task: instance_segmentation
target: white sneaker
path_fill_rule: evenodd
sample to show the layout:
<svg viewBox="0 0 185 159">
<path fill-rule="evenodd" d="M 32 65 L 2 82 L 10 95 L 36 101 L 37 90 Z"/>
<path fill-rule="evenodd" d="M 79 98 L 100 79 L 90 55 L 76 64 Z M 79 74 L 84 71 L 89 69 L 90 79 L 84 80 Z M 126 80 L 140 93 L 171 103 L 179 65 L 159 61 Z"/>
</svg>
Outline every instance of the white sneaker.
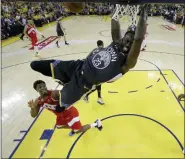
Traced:
<svg viewBox="0 0 185 159">
<path fill-rule="evenodd" d="M 97 123 L 97 128 L 101 131 L 103 127 L 102 126 L 101 120 L 99 119 L 98 119 L 94 122 Z"/>
<path fill-rule="evenodd" d="M 104 105 L 104 103 L 102 99 L 103 98 L 99 98 L 97 102 L 98 103 L 101 105 Z"/>
</svg>

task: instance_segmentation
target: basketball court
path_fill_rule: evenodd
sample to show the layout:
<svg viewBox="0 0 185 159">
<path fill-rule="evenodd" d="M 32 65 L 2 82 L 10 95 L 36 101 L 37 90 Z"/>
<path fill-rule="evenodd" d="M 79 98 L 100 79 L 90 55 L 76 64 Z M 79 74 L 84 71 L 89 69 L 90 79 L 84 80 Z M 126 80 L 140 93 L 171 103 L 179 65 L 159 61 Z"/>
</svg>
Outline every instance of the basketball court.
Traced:
<svg viewBox="0 0 185 159">
<path fill-rule="evenodd" d="M 166 29 L 164 26 L 165 21 L 159 17 L 149 17 L 148 24 L 148 31 L 147 46 L 146 51 L 141 52 L 138 62 L 135 68 L 115 83 L 107 84 L 102 85 L 102 95 L 105 105 L 99 105 L 97 102 L 97 92 L 95 92 L 89 97 L 90 102 L 86 103 L 82 100 L 75 105 L 79 111 L 82 124 L 92 123 L 98 118 L 102 119 L 103 130 L 91 129 L 85 133 L 69 137 L 68 134 L 70 130 L 56 129 L 55 124 L 55 116 L 47 110 L 41 110 L 38 117 L 35 119 L 31 118 L 27 102 L 32 99 L 37 97 L 38 95 L 33 88 L 33 82 L 39 79 L 44 80 L 47 84 L 48 89 L 62 89 L 53 79 L 44 76 L 31 70 L 29 65 L 31 61 L 37 59 L 29 48 L 31 43 L 26 39 L 23 41 L 17 41 L 2 48 L 2 134 L 3 158 L 88 158 L 132 158 L 136 157 L 143 158 L 183 158 L 184 138 L 184 101 L 178 102 L 177 98 L 179 94 L 184 93 L 184 53 L 184 28 L 177 26 L 175 31 Z M 111 43 L 110 24 L 110 18 L 106 16 L 73 16 L 62 22 L 67 32 L 67 39 L 70 45 L 66 47 L 61 39 L 60 44 L 60 49 L 55 46 L 55 25 L 52 25 L 42 31 L 47 39 L 45 45 L 41 48 L 40 53 L 42 59 L 59 59 L 63 60 L 82 59 L 86 57 L 92 49 L 96 47 L 96 40 L 103 40 L 106 46 Z M 123 33 L 128 26 L 124 19 L 121 19 L 121 26 Z"/>
</svg>

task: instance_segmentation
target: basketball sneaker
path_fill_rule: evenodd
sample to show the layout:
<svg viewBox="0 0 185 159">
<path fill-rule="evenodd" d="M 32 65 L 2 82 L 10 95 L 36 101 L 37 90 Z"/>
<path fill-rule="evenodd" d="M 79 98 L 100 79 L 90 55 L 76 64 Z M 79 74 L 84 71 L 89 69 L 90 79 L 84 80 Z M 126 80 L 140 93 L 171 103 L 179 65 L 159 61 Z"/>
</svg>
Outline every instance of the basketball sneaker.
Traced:
<svg viewBox="0 0 185 159">
<path fill-rule="evenodd" d="M 102 124 L 100 119 L 98 119 L 94 122 L 97 123 L 96 129 L 97 127 L 100 132 L 103 128 Z"/>
<path fill-rule="evenodd" d="M 98 103 L 101 105 L 104 105 L 104 103 L 102 99 L 103 98 L 99 98 L 97 102 Z"/>
<path fill-rule="evenodd" d="M 69 43 L 65 42 L 65 45 L 69 45 Z"/>
</svg>

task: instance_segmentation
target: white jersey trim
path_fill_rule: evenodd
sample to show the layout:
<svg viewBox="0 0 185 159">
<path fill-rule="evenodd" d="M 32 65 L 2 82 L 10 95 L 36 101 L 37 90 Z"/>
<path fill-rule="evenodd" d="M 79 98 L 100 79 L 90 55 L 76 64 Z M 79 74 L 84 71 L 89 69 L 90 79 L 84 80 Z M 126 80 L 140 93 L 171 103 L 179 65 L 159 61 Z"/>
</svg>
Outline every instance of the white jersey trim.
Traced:
<svg viewBox="0 0 185 159">
<path fill-rule="evenodd" d="M 77 122 L 81 120 L 80 119 L 79 117 L 76 117 L 72 119 L 68 124 L 70 127 Z"/>
</svg>

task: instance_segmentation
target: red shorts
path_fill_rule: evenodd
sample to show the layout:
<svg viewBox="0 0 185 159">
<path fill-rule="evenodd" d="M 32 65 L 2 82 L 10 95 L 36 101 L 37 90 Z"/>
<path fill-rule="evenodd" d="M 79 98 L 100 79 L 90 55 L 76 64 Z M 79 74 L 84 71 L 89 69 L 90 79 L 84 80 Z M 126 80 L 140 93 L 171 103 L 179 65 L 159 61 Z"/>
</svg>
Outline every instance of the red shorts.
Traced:
<svg viewBox="0 0 185 159">
<path fill-rule="evenodd" d="M 63 112 L 57 115 L 56 122 L 56 126 L 59 127 L 65 126 L 68 125 L 72 130 L 77 131 L 81 129 L 82 127 L 79 117 L 79 115 L 78 110 L 74 107 L 73 106 Z"/>
<path fill-rule="evenodd" d="M 37 46 L 37 44 L 38 40 L 36 36 L 32 37 L 29 38 L 31 38 L 32 46 Z"/>
</svg>

